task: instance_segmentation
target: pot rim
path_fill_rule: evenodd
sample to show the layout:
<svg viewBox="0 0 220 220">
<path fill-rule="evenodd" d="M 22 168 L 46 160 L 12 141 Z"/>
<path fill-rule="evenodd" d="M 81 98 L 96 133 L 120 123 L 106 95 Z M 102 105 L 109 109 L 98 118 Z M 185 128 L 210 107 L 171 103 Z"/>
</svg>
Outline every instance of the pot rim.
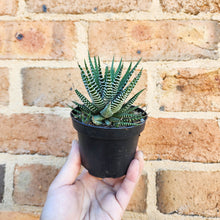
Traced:
<svg viewBox="0 0 220 220">
<path fill-rule="evenodd" d="M 89 127 L 97 129 L 106 130 L 114 130 L 129 129 L 143 125 L 146 121 L 148 117 L 148 116 L 147 112 L 140 108 L 137 108 L 137 110 L 142 112 L 146 115 L 143 116 L 145 116 L 143 121 L 137 125 L 135 127 L 135 125 L 123 127 L 117 127 L 119 128 L 113 127 L 103 126 L 99 126 L 88 124 L 86 124 L 74 117 L 73 116 L 72 111 L 73 113 L 74 109 L 70 112 L 70 115 L 73 120 L 77 123 L 81 124 L 83 126 Z M 78 108 L 77 106 L 76 109 Z"/>
</svg>

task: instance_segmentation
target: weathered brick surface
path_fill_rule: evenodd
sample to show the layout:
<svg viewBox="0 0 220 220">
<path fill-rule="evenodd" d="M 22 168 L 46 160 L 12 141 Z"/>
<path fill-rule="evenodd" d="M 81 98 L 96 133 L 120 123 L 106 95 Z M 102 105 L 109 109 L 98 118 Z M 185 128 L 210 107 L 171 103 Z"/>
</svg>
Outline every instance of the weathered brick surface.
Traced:
<svg viewBox="0 0 220 220">
<path fill-rule="evenodd" d="M 0 165 L 0 204 L 3 200 L 4 192 L 4 186 L 5 172 L 5 165 Z"/>
<path fill-rule="evenodd" d="M 137 59 L 141 57 L 145 60 L 188 60 L 196 58 L 208 58 L 215 59 L 218 57 L 217 52 L 217 44 L 219 41 L 219 26 L 218 22 L 212 21 L 183 21 L 166 20 L 162 21 L 120 21 L 98 22 L 91 22 L 89 26 L 89 48 L 92 55 L 98 55 L 108 60 L 114 55 L 118 59 L 122 57 L 127 60 Z"/>
<path fill-rule="evenodd" d="M 0 113 L 0 152 L 5 152 L 19 154 L 32 154 L 36 153 L 41 154 L 50 154 L 60 156 L 66 156 L 71 148 L 71 144 L 72 140 L 76 138 L 76 133 L 72 126 L 71 118 L 66 119 L 55 115 L 31 114 L 14 114 L 10 116 L 2 115 Z"/>
<path fill-rule="evenodd" d="M 18 0 L 11 0 L 9 1 L 5 0 L 1 0 L 0 3 L 0 15 L 15 15 L 17 11 L 18 5 Z"/>
<path fill-rule="evenodd" d="M 45 202 L 49 186 L 58 173 L 58 169 L 52 166 L 46 166 L 39 164 L 32 164 L 34 165 L 18 166 L 18 164 L 15 168 L 14 179 L 14 187 L 13 198 L 16 203 L 22 205 L 30 205 L 43 206 Z"/>
<path fill-rule="evenodd" d="M 174 13 L 177 12 L 183 12 L 195 15 L 199 14 L 200 12 L 204 12 L 219 13 L 220 11 L 220 4 L 218 0 L 176 0 L 160 0 L 163 11 Z"/>
<path fill-rule="evenodd" d="M 146 207 L 147 189 L 147 177 L 143 175 L 140 178 L 138 183 L 137 184 L 134 192 L 128 206 L 126 210 L 129 211 L 140 212 L 145 213 L 146 211 Z"/>
<path fill-rule="evenodd" d="M 77 1 L 71 0 L 63 0 L 59 1 L 53 0 L 26 0 L 28 8 L 28 11 L 33 12 L 41 13 L 41 12 L 45 11 L 53 13 L 90 13 L 95 12 L 93 13 L 106 12 L 127 12 L 133 10 L 148 10 L 151 4 L 152 0 L 137 0 L 139 1 L 131 0 L 103 0 L 105 1 L 97 0 L 89 0 L 85 2 L 85 1 L 81 0 Z"/>
<path fill-rule="evenodd" d="M 31 214 L 18 212 L 14 212 L 0 211 L 0 219 L 3 220 L 39 220 L 40 216 L 38 215 Z"/>
<path fill-rule="evenodd" d="M 8 69 L 6 68 L 0 68 L 0 105 L 8 105 L 9 101 L 9 95 L 8 91 L 9 87 L 9 76 Z"/>
<path fill-rule="evenodd" d="M 160 108 L 164 109 L 166 111 L 220 111 L 220 69 L 214 71 L 210 71 L 203 69 L 181 69 L 177 70 L 172 70 L 168 72 L 163 72 L 161 75 L 162 79 L 161 88 L 162 86 L 162 91 L 159 97 Z"/>
<path fill-rule="evenodd" d="M 78 97 L 75 93 L 74 89 L 78 88 L 77 89 L 84 94 L 88 94 L 83 84 L 81 77 L 80 70 L 78 69 L 54 69 L 32 68 L 22 69 L 23 81 L 23 97 L 25 105 L 30 105 L 50 107 L 58 106 L 67 107 L 67 103 L 68 104 L 72 105 L 72 100 L 79 101 Z"/>
<path fill-rule="evenodd" d="M 73 22 L 65 21 L 61 22 L 45 21 L 20 21 L 16 22 L 10 21 L 1 21 L 0 24 L 1 39 L 0 48 L 0 58 L 3 59 L 65 59 L 72 60 L 75 54 L 74 50 L 74 46 L 76 42 L 75 31 L 75 25 Z"/>
<path fill-rule="evenodd" d="M 219 213 L 220 205 L 220 172 L 202 172 L 180 171 L 161 171 L 157 173 L 157 187 L 158 191 L 157 200 L 158 209 L 163 213 L 170 213 L 177 212 L 178 214 L 191 215 L 198 215 L 208 217 L 220 217 L 220 211 Z"/>
<path fill-rule="evenodd" d="M 80 70 L 78 69 L 72 69 L 68 68 L 64 69 L 55 69 L 33 68 L 27 68 L 22 70 L 23 80 L 23 94 L 24 104 L 26 105 L 33 106 L 31 105 L 38 106 L 52 107 L 56 106 L 67 107 L 67 104 L 72 105 L 73 100 L 82 103 L 78 97 L 75 93 L 74 89 L 76 88 L 88 98 L 87 92 L 83 84 L 81 77 Z M 131 96 L 140 90 L 140 88 L 147 88 L 147 76 L 146 71 L 144 71 L 141 79 L 136 86 L 134 90 L 131 94 Z M 146 95 L 146 89 L 140 96 L 136 102 L 138 104 L 144 104 Z"/>
<path fill-rule="evenodd" d="M 139 143 L 140 148 L 144 153 L 146 159 L 155 160 L 159 159 L 163 159 L 181 161 L 187 161 L 210 162 L 220 162 L 220 153 L 219 149 L 220 143 L 220 130 L 218 124 L 216 120 L 206 119 L 184 119 L 162 118 L 149 118 L 146 123 L 145 129 L 141 135 Z"/>
</svg>

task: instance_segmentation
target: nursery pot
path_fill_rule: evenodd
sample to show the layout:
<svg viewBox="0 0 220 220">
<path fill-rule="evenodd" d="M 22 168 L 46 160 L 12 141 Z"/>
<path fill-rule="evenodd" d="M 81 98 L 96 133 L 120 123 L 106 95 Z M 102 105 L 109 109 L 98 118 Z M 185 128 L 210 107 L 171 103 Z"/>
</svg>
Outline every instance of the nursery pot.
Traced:
<svg viewBox="0 0 220 220">
<path fill-rule="evenodd" d="M 115 128 L 113 127 L 103 127 L 86 124 L 71 116 L 74 128 L 78 131 L 78 135 L 80 152 L 82 165 L 86 168 L 91 175 L 98 177 L 105 178 L 110 177 L 115 178 L 120 177 L 126 174 L 128 168 L 130 163 L 135 155 L 137 145 L 140 134 L 144 129 L 145 123 L 147 118 L 147 114 L 140 108 L 136 110 L 145 114 L 145 120 L 140 124 L 136 126 Z"/>
</svg>

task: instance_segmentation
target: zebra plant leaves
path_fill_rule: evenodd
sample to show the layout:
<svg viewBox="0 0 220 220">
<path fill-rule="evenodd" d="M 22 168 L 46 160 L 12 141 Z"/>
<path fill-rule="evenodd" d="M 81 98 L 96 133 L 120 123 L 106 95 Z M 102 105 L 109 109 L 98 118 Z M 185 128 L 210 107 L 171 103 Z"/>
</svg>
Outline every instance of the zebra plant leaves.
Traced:
<svg viewBox="0 0 220 220">
<path fill-rule="evenodd" d="M 132 91 L 139 80 L 142 74 L 142 68 L 139 72 L 132 80 L 128 83 L 140 62 L 140 59 L 133 67 L 131 62 L 123 77 L 122 76 L 123 67 L 122 58 L 115 69 L 115 62 L 113 57 L 110 67 L 106 66 L 105 70 L 103 72 L 102 70 L 99 57 L 94 57 L 94 62 L 88 53 L 89 62 L 89 66 L 84 60 L 85 68 L 84 70 L 79 63 L 78 65 L 81 72 L 81 77 L 85 87 L 89 95 L 90 100 L 86 98 L 83 94 L 76 89 L 75 91 L 77 95 L 83 104 L 73 101 L 77 108 L 71 107 L 73 109 L 72 113 L 74 117 L 86 124 L 93 124 L 99 126 L 104 126 L 123 127 L 134 126 L 139 124 L 143 121 L 146 116 L 141 112 L 137 111 L 138 106 L 133 106 L 133 104 L 139 96 L 144 90 L 144 88 L 138 92 L 126 102 L 126 100 Z"/>
</svg>

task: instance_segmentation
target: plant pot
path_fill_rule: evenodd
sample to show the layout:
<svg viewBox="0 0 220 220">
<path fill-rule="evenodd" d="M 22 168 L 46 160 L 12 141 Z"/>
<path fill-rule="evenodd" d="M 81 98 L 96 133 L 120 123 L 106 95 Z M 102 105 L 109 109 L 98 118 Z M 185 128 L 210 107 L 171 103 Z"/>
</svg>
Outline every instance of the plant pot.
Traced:
<svg viewBox="0 0 220 220">
<path fill-rule="evenodd" d="M 135 155 L 137 145 L 140 134 L 144 129 L 145 123 L 147 118 L 147 114 L 142 109 L 138 109 L 138 111 L 142 111 L 145 115 L 145 120 L 141 124 L 136 126 L 116 128 L 95 126 L 83 123 L 71 115 L 72 120 L 74 128 L 78 131 L 78 135 L 80 152 L 82 165 L 86 168 L 91 175 L 98 177 L 105 178 L 110 177 L 115 178 L 120 177 L 126 174 L 128 168 L 130 163 Z"/>
</svg>

